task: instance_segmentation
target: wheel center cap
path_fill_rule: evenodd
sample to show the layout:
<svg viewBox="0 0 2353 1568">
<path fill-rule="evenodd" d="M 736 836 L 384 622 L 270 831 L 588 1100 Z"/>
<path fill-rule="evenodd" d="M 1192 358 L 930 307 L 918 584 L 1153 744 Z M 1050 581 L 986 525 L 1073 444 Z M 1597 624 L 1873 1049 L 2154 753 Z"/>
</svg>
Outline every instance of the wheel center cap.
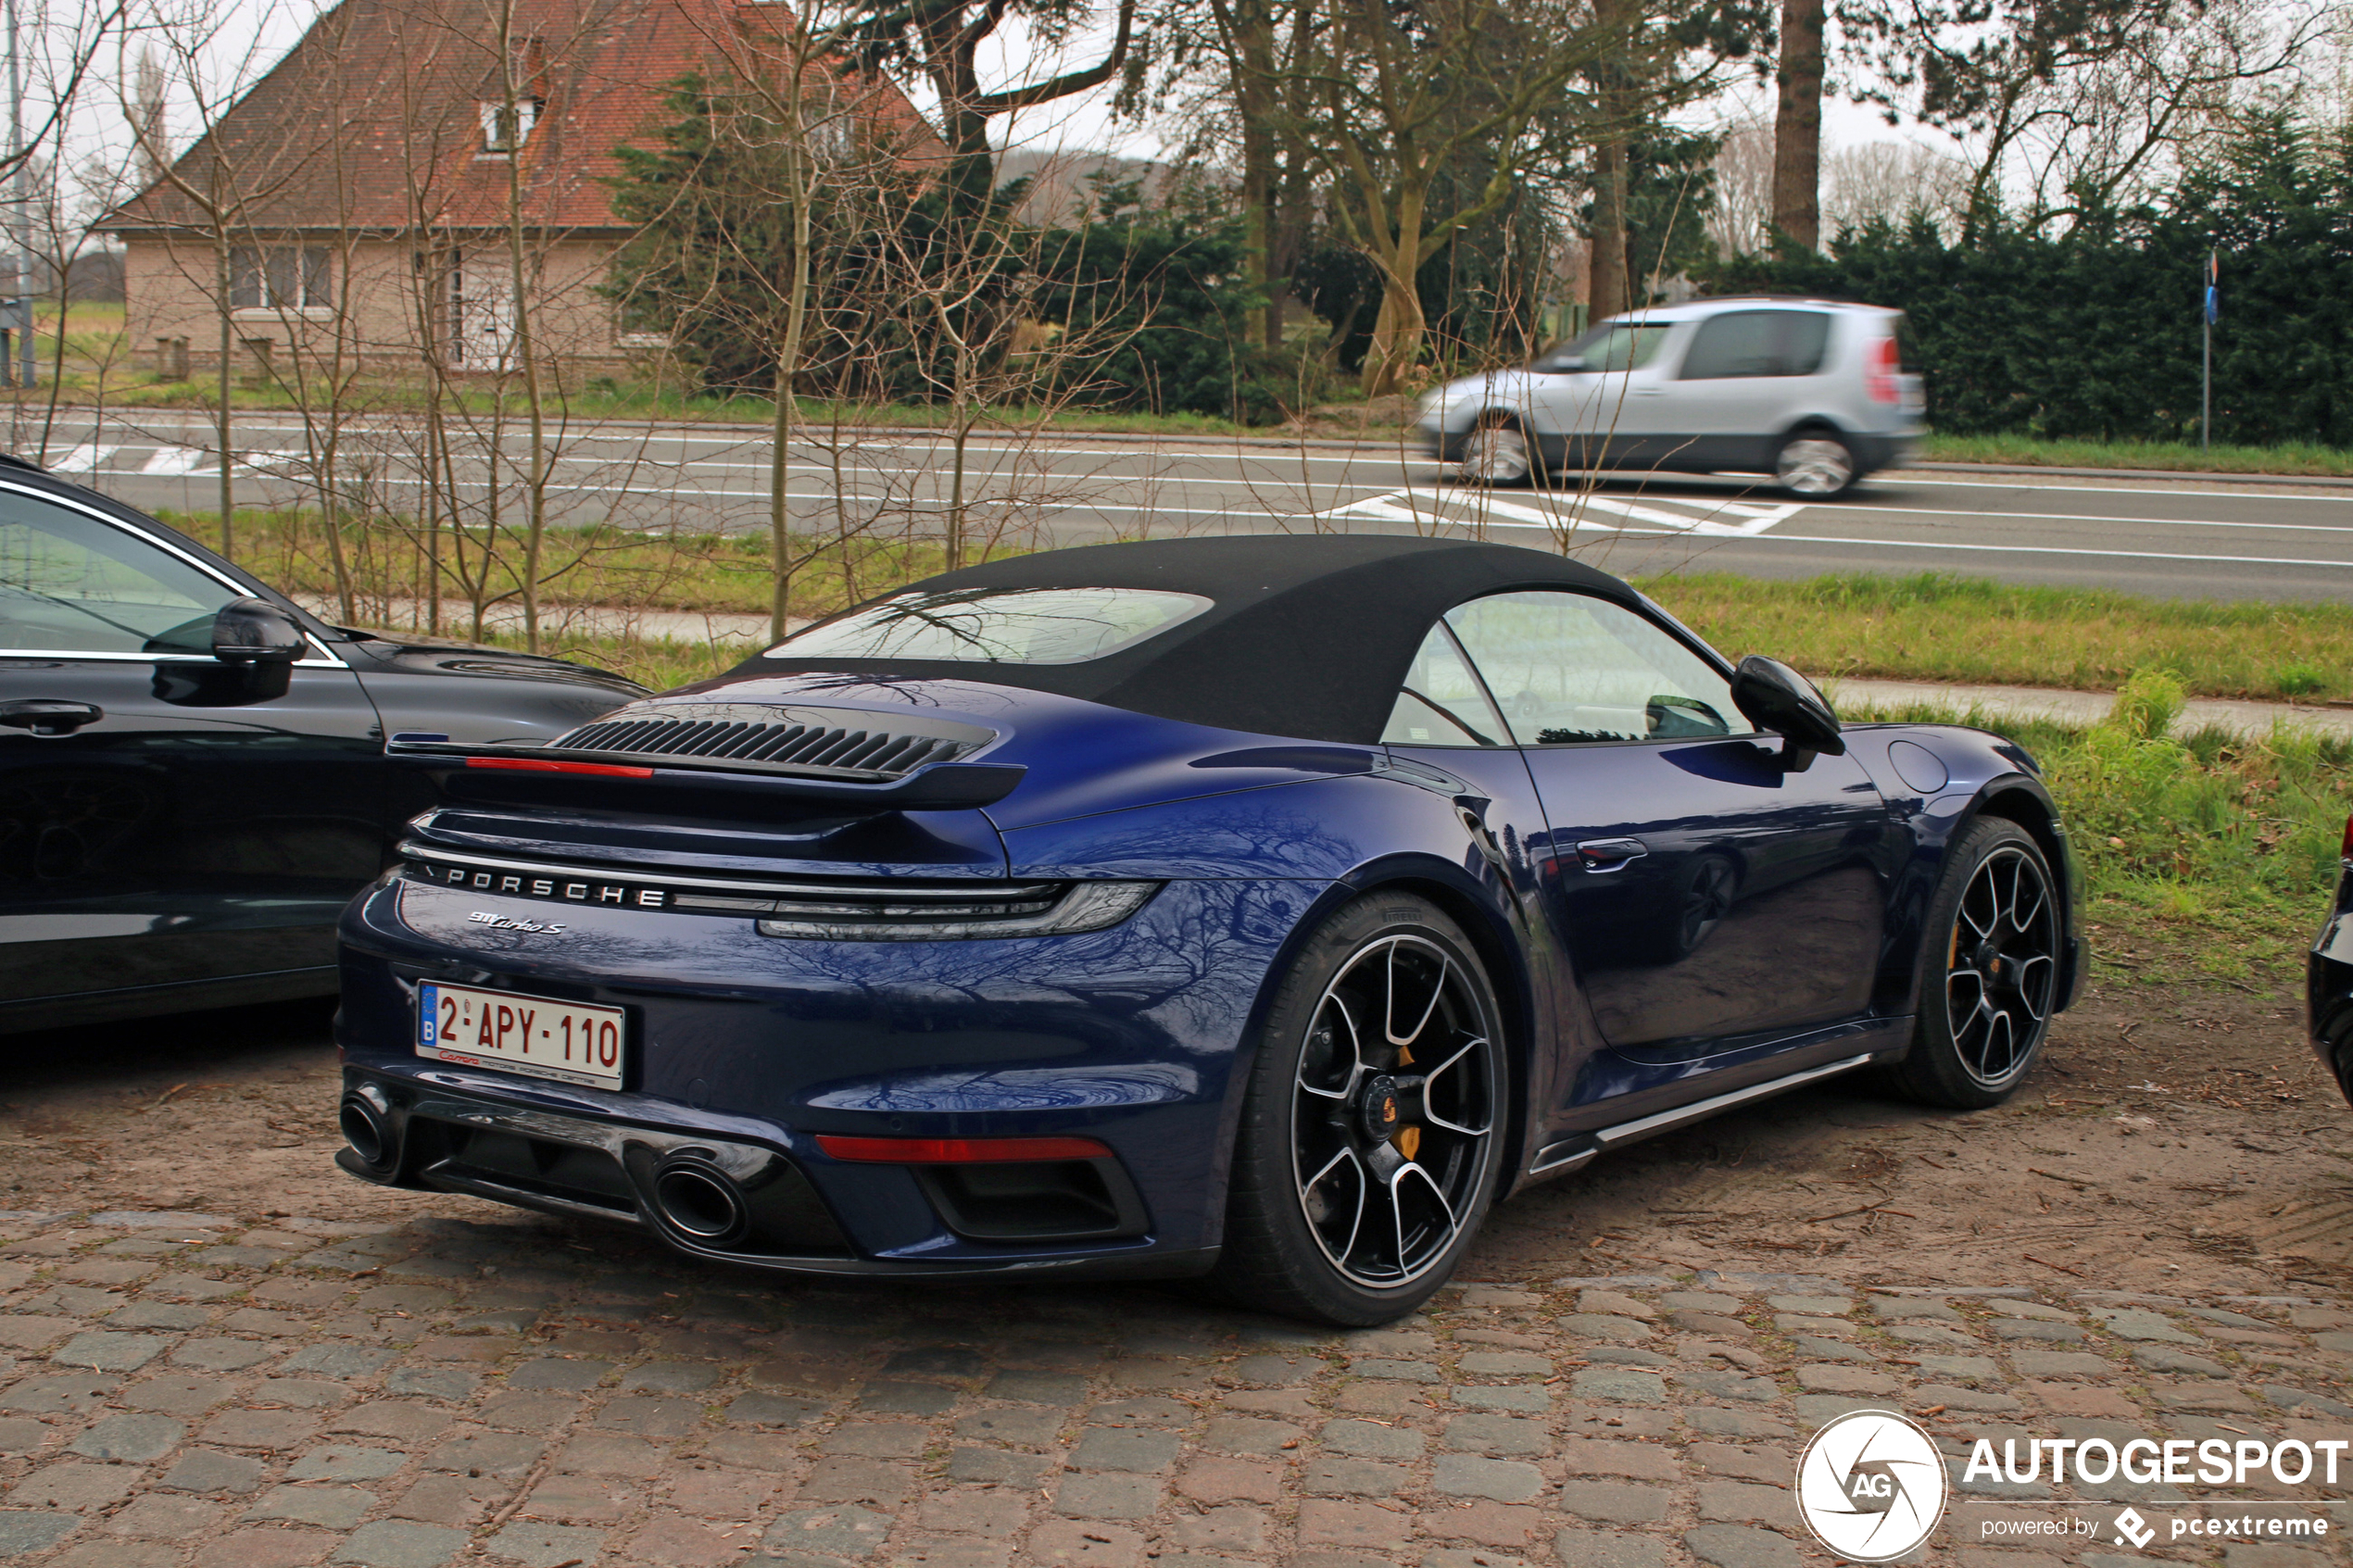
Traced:
<svg viewBox="0 0 2353 1568">
<path fill-rule="evenodd" d="M 1365 1084 L 1359 1106 L 1360 1123 L 1366 1137 L 1374 1141 L 1386 1141 L 1395 1134 L 1402 1120 L 1402 1106 L 1397 1082 L 1388 1074 L 1377 1074 Z"/>
</svg>

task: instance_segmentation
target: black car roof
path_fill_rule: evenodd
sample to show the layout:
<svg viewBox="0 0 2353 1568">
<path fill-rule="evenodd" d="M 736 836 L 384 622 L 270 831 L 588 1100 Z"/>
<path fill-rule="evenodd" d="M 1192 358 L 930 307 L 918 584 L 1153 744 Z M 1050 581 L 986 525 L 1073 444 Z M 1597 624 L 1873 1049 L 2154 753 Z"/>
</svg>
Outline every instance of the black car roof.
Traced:
<svg viewBox="0 0 2353 1568">
<path fill-rule="evenodd" d="M 772 674 L 836 671 L 971 680 L 1046 691 L 1191 723 L 1311 740 L 1368 744 L 1379 738 L 1416 649 L 1438 616 L 1467 599 L 1514 590 L 1571 587 L 1636 607 L 1640 596 L 1622 581 L 1571 559 L 1533 549 L 1468 540 L 1357 534 L 1256 536 L 1137 542 L 1076 547 L 1014 557 L 922 580 L 892 594 L 981 588 L 1126 587 L 1180 591 L 1210 598 L 1215 608 L 1107 657 L 1079 663 L 1051 665 L 844 658 L 748 659 L 731 674 Z"/>
</svg>

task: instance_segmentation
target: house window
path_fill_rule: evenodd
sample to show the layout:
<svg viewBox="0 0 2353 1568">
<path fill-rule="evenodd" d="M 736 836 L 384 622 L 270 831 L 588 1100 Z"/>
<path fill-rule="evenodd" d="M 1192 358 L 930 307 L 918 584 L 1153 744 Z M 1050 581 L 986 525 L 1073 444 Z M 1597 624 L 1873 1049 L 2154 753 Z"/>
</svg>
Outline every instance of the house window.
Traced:
<svg viewBox="0 0 2353 1568">
<path fill-rule="evenodd" d="M 523 145 L 535 124 L 540 107 L 537 100 L 522 97 L 510 106 L 503 102 L 484 102 L 478 105 L 484 137 L 484 152 L 487 155 L 502 156 L 510 155 Z"/>
<path fill-rule="evenodd" d="M 333 305 L 332 250 L 326 246 L 234 247 L 231 254 L 231 305 L 233 309 L 284 309 L 328 308 Z"/>
</svg>

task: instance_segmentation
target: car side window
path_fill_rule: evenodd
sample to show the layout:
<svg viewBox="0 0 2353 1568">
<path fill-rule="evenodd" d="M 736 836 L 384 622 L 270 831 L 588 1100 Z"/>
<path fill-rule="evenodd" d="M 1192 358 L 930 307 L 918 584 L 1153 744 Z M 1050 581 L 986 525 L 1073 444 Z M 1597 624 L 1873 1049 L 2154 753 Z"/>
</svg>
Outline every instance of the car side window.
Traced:
<svg viewBox="0 0 2353 1568">
<path fill-rule="evenodd" d="M 135 536 L 85 514 L 0 488 L 0 648 L 69 652 L 210 654 L 212 620 L 221 606 L 240 596 L 237 590 Z"/>
<path fill-rule="evenodd" d="M 1380 740 L 1390 744 L 1465 746 L 1491 746 L 1509 744 L 1508 732 L 1443 620 L 1427 634 L 1405 678 Z"/>
<path fill-rule="evenodd" d="M 1690 380 L 1808 376 L 1818 372 L 1825 356 L 1831 318 L 1828 312 L 1775 309 L 1724 312 L 1703 320 L 1685 356 L 1678 379 Z"/>
<path fill-rule="evenodd" d="M 1701 738 L 1755 734 L 1732 702 L 1729 684 L 1713 666 L 1649 619 L 1617 604 L 1569 591 L 1543 590 L 1490 596 L 1457 607 L 1445 617 L 1496 703 L 1517 744 L 1544 746 L 1655 739 Z"/>
</svg>

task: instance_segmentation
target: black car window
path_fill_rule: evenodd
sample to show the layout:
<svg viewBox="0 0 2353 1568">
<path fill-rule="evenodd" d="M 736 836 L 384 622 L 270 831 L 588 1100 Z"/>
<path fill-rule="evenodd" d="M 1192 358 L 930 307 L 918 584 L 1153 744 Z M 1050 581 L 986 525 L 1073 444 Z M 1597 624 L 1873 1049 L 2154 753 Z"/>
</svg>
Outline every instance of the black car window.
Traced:
<svg viewBox="0 0 2353 1568">
<path fill-rule="evenodd" d="M 1583 594 L 1548 590 L 1493 595 L 1459 606 L 1445 617 L 1503 713 L 1518 745 L 1551 745 L 1750 734 L 1755 732 L 1732 703 L 1729 684 L 1712 666 L 1656 624 L 1632 610 Z"/>
<path fill-rule="evenodd" d="M 1825 353 L 1831 317 L 1826 311 L 1773 309 L 1724 312 L 1703 320 L 1684 358 L 1679 380 L 1809 376 L 1819 371 Z"/>
<path fill-rule="evenodd" d="M 1380 739 L 1387 744 L 1439 746 L 1497 746 L 1507 744 L 1508 734 L 1444 622 L 1434 625 L 1418 649 Z"/>
<path fill-rule="evenodd" d="M 0 648 L 83 652 L 210 654 L 212 619 L 221 606 L 241 596 L 239 592 L 142 539 L 82 513 L 13 490 L 0 489 Z"/>
</svg>

